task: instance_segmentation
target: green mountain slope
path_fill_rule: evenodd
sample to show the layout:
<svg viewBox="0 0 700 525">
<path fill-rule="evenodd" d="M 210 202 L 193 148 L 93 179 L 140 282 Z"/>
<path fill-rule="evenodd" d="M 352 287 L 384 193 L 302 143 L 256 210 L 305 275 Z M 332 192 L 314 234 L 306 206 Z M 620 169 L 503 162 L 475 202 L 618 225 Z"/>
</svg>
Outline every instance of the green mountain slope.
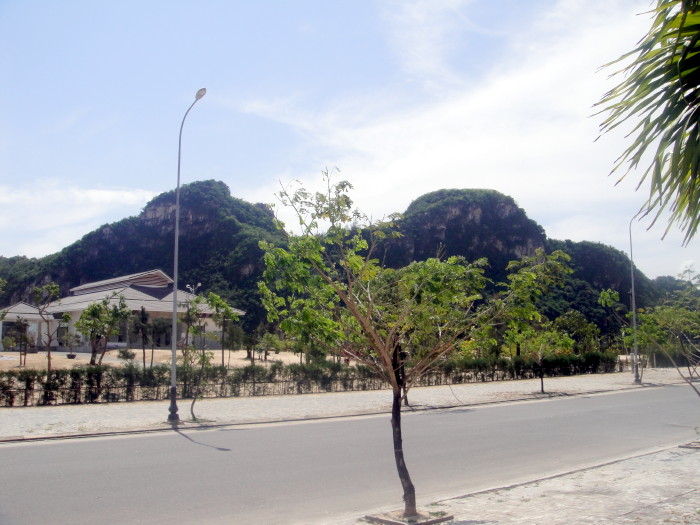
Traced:
<svg viewBox="0 0 700 525">
<path fill-rule="evenodd" d="M 608 315 L 596 302 L 600 289 L 614 288 L 625 303 L 629 296 L 630 282 L 629 260 L 624 253 L 599 243 L 548 240 L 541 226 L 529 218 L 512 198 L 491 190 L 448 189 L 429 193 L 413 201 L 398 222 L 402 237 L 384 242 L 379 253 L 389 267 L 399 267 L 440 254 L 444 256 L 461 255 L 470 260 L 486 257 L 489 261 L 488 275 L 495 283 L 504 280 L 506 263 L 543 247 L 550 251 L 560 248 L 571 256 L 574 271 L 564 289 L 546 300 L 546 314 L 553 318 L 573 307 L 607 331 Z M 242 325 L 250 332 L 266 317 L 257 296 L 257 284 L 264 266 L 258 244 L 262 238 L 283 245 L 284 236 L 276 229 L 270 209 L 266 205 L 248 203 L 232 196 L 225 183 L 209 180 L 185 185 L 181 187 L 180 285 L 202 283 L 202 289 L 220 294 L 234 306 L 247 311 Z M 158 268 L 171 276 L 173 267 L 175 191 L 170 191 L 153 198 L 139 215 L 104 225 L 57 253 L 40 259 L 21 257 L 0 257 L 0 276 L 9 282 L 0 299 L 1 306 L 31 298 L 32 287 L 51 281 L 58 282 L 64 295 L 70 288 L 85 283 Z M 639 307 L 651 304 L 660 295 L 655 284 L 637 270 L 635 281 Z"/>
</svg>

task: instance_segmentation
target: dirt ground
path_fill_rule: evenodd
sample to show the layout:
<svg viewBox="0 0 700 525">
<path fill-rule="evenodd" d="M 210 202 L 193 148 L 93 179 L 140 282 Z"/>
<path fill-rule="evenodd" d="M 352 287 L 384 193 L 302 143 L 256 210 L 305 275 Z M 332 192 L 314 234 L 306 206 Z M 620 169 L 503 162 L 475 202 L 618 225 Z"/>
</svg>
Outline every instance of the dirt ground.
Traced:
<svg viewBox="0 0 700 525">
<path fill-rule="evenodd" d="M 52 368 L 73 368 L 87 365 L 90 360 L 90 353 L 78 353 L 74 359 L 69 359 L 66 352 L 51 351 Z M 252 363 L 246 356 L 246 350 L 238 350 L 234 351 L 226 350 L 224 354 L 224 361 L 227 366 L 234 368 L 247 366 Z M 11 351 L 2 351 L 0 355 L 0 370 L 21 370 L 19 363 L 19 352 Z M 255 365 L 261 365 L 271 364 L 276 361 L 281 361 L 286 364 L 291 363 L 299 363 L 299 356 L 288 352 L 282 352 L 278 354 L 270 353 L 267 362 L 258 360 L 258 354 L 255 354 Z M 26 368 L 43 369 L 47 368 L 47 354 L 44 350 L 34 354 L 27 354 Z M 153 357 L 154 364 L 160 363 L 171 364 L 171 349 L 165 350 L 154 350 Z M 116 365 L 123 364 L 123 361 L 117 358 L 117 350 L 109 350 L 103 360 L 103 364 Z M 217 365 L 221 365 L 221 351 L 215 349 L 213 363 Z M 137 364 L 142 363 L 142 349 L 132 349 L 136 355 L 135 360 Z M 146 353 L 146 362 L 149 367 L 152 352 L 147 348 Z"/>
</svg>

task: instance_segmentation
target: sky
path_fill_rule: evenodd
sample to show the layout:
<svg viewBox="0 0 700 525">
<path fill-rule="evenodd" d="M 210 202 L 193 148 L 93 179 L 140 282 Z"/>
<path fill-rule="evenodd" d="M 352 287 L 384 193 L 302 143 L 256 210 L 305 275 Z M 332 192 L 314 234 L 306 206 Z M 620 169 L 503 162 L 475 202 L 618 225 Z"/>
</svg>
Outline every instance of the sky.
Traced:
<svg viewBox="0 0 700 525">
<path fill-rule="evenodd" d="M 358 206 L 375 218 L 404 211 L 413 200 L 436 189 L 489 188 L 508 195 L 554 239 L 601 242 L 629 254 L 631 233 L 635 264 L 649 277 L 676 275 L 689 264 L 700 270 L 699 238 L 684 247 L 682 233 L 674 228 L 663 238 L 667 224 L 632 220 L 649 195 L 644 185 L 636 191 L 640 172 L 633 172 L 621 182 L 609 173 L 628 142 L 622 131 L 598 138 L 601 120 L 594 105 L 614 83 L 603 66 L 632 48 L 650 26 L 650 0 L 260 0 L 165 0 L 102 2 L 91 0 L 0 0 L 0 211 L 0 256 L 40 257 L 62 249 L 98 227 L 139 213 L 156 194 L 176 188 L 178 135 L 184 114 L 201 86 L 208 92 L 189 112 L 183 129 L 181 183 L 212 179 L 225 181 L 234 196 L 250 202 L 274 203 L 280 186 L 298 180 L 311 189 L 320 189 L 323 170 L 335 170 L 354 185 L 353 198 Z"/>
</svg>

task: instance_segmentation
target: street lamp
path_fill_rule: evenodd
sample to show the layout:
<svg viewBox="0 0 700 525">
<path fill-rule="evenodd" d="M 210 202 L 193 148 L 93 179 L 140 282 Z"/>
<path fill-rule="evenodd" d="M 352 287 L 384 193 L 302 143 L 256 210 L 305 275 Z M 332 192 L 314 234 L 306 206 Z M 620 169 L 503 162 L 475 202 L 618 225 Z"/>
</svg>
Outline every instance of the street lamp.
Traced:
<svg viewBox="0 0 700 525">
<path fill-rule="evenodd" d="M 176 366 L 177 360 L 177 310 L 178 272 L 179 238 L 180 196 L 181 147 L 182 143 L 182 133 L 186 117 L 192 108 L 206 93 L 206 88 L 202 88 L 197 91 L 194 100 L 185 113 L 183 117 L 179 132 L 178 153 L 177 176 L 175 211 L 174 256 L 173 287 L 172 333 L 171 338 L 171 375 L 170 398 L 168 421 L 175 424 L 179 421 L 178 409 L 176 400 L 177 396 L 177 391 L 176 380 L 177 370 Z"/>
<path fill-rule="evenodd" d="M 631 292 L 632 327 L 633 331 L 633 361 L 634 383 L 637 384 L 641 384 L 641 379 L 639 373 L 639 357 L 638 350 L 637 327 L 637 312 L 636 307 L 635 284 L 632 237 L 632 223 L 637 216 L 642 212 L 640 211 L 630 220 L 629 227 L 630 253 Z"/>
</svg>

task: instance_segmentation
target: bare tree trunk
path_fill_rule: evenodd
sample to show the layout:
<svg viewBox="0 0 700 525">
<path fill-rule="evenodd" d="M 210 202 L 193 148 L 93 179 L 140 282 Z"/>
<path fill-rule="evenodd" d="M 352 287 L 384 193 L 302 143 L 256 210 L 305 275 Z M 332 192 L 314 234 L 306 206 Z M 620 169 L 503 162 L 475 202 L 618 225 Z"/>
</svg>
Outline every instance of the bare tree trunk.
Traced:
<svg viewBox="0 0 700 525">
<path fill-rule="evenodd" d="M 545 393 L 544 384 L 544 378 L 543 367 L 543 363 L 540 363 L 539 371 L 539 375 L 541 388 L 541 393 L 543 394 Z"/>
<path fill-rule="evenodd" d="M 222 322 L 221 346 L 221 365 L 223 369 L 225 366 L 225 335 L 226 323 L 226 319 L 224 318 Z"/>
<path fill-rule="evenodd" d="M 97 354 L 97 350 L 99 345 L 99 338 L 96 342 L 91 345 L 91 354 L 90 365 L 96 365 Z"/>
<path fill-rule="evenodd" d="M 405 364 L 405 359 L 407 358 L 407 354 L 399 349 L 398 350 L 399 361 L 398 370 L 398 376 L 399 384 L 403 386 L 403 403 L 405 406 L 409 406 L 409 403 L 407 395 L 408 393 L 408 389 L 406 381 Z"/>
<path fill-rule="evenodd" d="M 107 351 L 108 339 L 107 337 L 103 337 L 104 341 L 103 347 L 100 356 L 98 363 L 100 365 L 102 365 L 102 362 L 106 352 Z"/>
<path fill-rule="evenodd" d="M 52 369 L 51 351 L 51 347 L 52 339 L 51 334 L 48 328 L 48 322 L 47 325 L 47 342 L 46 346 L 47 354 L 47 368 L 49 375 Z"/>
<path fill-rule="evenodd" d="M 195 390 L 193 393 L 193 398 L 190 406 L 190 410 L 192 421 L 196 421 L 197 419 L 194 412 L 194 406 L 197 399 L 197 393 Z"/>
<path fill-rule="evenodd" d="M 693 382 L 691 377 L 686 377 L 682 372 L 680 367 L 676 363 L 671 354 L 662 346 L 658 342 L 654 341 L 665 354 L 671 362 L 676 369 L 681 378 L 693 389 L 698 396 L 700 396 L 700 390 Z"/>
<path fill-rule="evenodd" d="M 405 463 L 402 442 L 401 417 L 401 387 L 393 391 L 392 415 L 391 420 L 393 439 L 395 460 L 398 473 L 404 492 L 404 517 L 411 517 L 417 515 L 415 489 Z"/>
</svg>

